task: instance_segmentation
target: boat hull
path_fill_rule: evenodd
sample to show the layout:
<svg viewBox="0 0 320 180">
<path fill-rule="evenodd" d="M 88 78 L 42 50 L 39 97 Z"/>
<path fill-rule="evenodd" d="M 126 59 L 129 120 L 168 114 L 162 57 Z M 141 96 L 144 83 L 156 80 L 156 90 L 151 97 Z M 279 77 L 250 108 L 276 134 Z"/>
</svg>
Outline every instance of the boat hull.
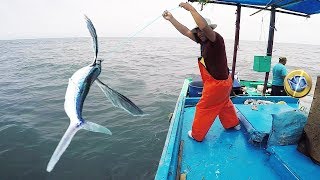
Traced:
<svg viewBox="0 0 320 180">
<path fill-rule="evenodd" d="M 191 80 L 186 78 L 176 104 L 161 157 L 155 179 L 173 179 L 185 177 L 189 179 L 281 179 L 285 178 L 296 179 L 312 178 L 320 177 L 320 166 L 316 165 L 308 158 L 296 151 L 296 145 L 277 147 L 267 147 L 266 142 L 272 123 L 272 113 L 295 109 L 299 108 L 298 99 L 286 96 L 274 97 L 244 96 L 231 98 L 235 107 L 243 128 L 239 131 L 231 130 L 225 130 L 217 118 L 205 138 L 203 142 L 199 143 L 189 138 L 187 133 L 191 128 L 194 116 L 195 107 L 200 97 L 188 97 L 188 87 Z M 252 106 L 248 105 L 247 109 L 243 107 L 244 102 L 249 99 L 259 99 L 282 103 L 271 105 L 273 106 L 263 105 L 259 105 L 260 111 L 252 113 L 244 113 Z M 250 133 L 254 129 L 265 133 L 260 142 L 250 142 Z M 286 156 L 286 151 L 290 152 L 290 157 Z M 263 119 L 259 121 L 256 120 Z"/>
</svg>

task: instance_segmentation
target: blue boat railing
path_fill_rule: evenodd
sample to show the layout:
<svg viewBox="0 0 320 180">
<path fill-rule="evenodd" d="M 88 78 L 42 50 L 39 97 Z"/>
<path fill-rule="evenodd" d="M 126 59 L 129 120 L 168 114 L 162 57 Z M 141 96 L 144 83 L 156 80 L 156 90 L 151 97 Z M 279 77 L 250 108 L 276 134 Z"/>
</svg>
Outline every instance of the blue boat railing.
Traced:
<svg viewBox="0 0 320 180">
<path fill-rule="evenodd" d="M 183 86 L 176 104 L 175 108 L 167 135 L 161 158 L 159 162 L 158 169 L 155 178 L 155 180 L 167 180 L 174 179 L 176 178 L 176 174 L 178 161 L 178 157 L 173 154 L 178 154 L 179 148 L 179 142 L 181 134 L 181 127 L 183 122 L 181 121 L 181 117 L 183 108 L 188 91 L 189 84 L 191 80 L 187 78 L 184 82 Z"/>
</svg>

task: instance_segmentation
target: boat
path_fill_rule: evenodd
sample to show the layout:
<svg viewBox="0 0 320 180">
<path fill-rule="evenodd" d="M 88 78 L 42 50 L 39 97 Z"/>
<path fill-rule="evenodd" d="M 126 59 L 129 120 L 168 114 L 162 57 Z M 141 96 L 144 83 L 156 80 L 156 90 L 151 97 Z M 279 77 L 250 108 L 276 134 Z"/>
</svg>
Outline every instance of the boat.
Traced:
<svg viewBox="0 0 320 180">
<path fill-rule="evenodd" d="M 241 81 L 240 79 L 240 86 L 242 87 L 242 91 L 238 93 L 240 94 L 241 92 L 243 95 L 254 96 L 261 96 L 262 94 L 262 90 L 264 83 L 264 81 L 260 80 L 246 80 L 242 79 Z M 272 86 L 271 82 L 268 82 L 267 85 L 267 90 L 265 94 L 267 96 L 269 96 L 271 91 L 271 86 Z"/>
<path fill-rule="evenodd" d="M 316 117 L 300 110 L 300 99 L 290 96 L 273 96 L 267 95 L 269 72 L 265 72 L 266 76 L 264 81 L 239 81 L 241 87 L 250 87 L 255 88 L 259 85 L 260 93 L 239 93 L 230 96 L 235 108 L 242 127 L 240 131 L 234 130 L 225 130 L 222 126 L 218 117 L 213 124 L 205 138 L 202 142 L 195 141 L 188 137 L 187 133 L 191 128 L 195 112 L 195 107 L 201 96 L 201 87 L 195 87 L 195 80 L 190 78 L 185 79 L 173 113 L 170 119 L 170 124 L 155 178 L 157 180 L 186 179 L 192 180 L 203 179 L 266 179 L 270 180 L 277 179 L 319 179 L 320 175 L 320 165 L 316 164 L 311 158 L 301 153 L 297 150 L 297 143 L 292 143 L 285 142 L 281 145 L 273 144 L 280 139 L 274 139 L 275 135 L 275 124 L 278 114 L 288 114 L 287 117 L 291 117 L 291 115 L 296 113 L 300 114 L 297 126 L 303 127 L 304 123 L 300 121 Z M 235 77 L 236 58 L 237 48 L 239 41 L 240 17 L 241 7 L 255 8 L 261 10 L 267 10 L 271 12 L 268 46 L 267 52 L 267 56 L 272 56 L 273 36 L 273 31 L 275 16 L 276 12 L 308 17 L 313 14 L 320 13 L 320 1 L 314 0 L 278 0 L 274 1 L 260 0 L 228 0 L 210 1 L 201 1 L 199 2 L 214 3 L 237 6 L 236 34 L 235 39 L 233 64 L 232 69 L 232 77 Z M 318 77 L 314 94 L 314 98 L 320 98 L 320 75 Z M 314 109 L 315 114 L 319 116 L 320 112 L 315 108 L 320 106 L 320 101 L 313 101 L 310 109 Z M 233 90 L 240 88 L 234 84 Z M 289 131 L 284 128 L 287 133 Z"/>
</svg>

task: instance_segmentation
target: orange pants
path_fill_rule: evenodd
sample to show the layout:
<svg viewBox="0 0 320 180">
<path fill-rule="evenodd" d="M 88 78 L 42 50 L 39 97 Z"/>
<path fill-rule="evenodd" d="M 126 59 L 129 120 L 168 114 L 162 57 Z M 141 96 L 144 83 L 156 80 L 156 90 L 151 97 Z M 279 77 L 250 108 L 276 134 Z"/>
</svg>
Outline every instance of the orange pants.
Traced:
<svg viewBox="0 0 320 180">
<path fill-rule="evenodd" d="M 204 65 L 199 62 L 199 66 L 204 86 L 203 85 L 203 90 L 201 98 L 196 106 L 196 110 L 194 119 L 192 127 L 192 135 L 194 139 L 198 141 L 202 141 L 206 135 L 214 121 L 218 114 L 220 119 L 222 126 L 227 129 L 235 126 L 239 124 L 239 121 L 235 111 L 234 106 L 230 98 L 230 94 L 232 86 L 232 81 L 231 76 L 225 80 L 217 80 L 212 77 L 208 72 L 204 66 Z"/>
</svg>

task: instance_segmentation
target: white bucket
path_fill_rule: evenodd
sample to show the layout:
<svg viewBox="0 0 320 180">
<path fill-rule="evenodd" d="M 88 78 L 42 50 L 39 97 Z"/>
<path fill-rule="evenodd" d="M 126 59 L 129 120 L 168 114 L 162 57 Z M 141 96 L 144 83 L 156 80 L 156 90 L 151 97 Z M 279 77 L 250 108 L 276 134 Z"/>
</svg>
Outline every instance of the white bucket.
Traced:
<svg viewBox="0 0 320 180">
<path fill-rule="evenodd" d="M 263 87 L 265 86 L 262 85 L 257 85 L 257 90 L 261 92 L 263 91 Z"/>
</svg>

